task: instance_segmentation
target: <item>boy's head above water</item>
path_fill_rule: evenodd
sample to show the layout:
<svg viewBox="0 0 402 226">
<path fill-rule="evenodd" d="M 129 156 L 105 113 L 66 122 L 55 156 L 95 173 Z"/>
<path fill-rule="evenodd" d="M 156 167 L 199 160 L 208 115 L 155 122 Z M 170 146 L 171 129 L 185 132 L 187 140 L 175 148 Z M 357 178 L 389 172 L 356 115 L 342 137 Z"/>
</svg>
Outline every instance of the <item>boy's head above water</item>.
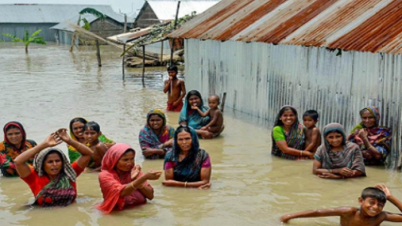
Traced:
<svg viewBox="0 0 402 226">
<path fill-rule="evenodd" d="M 372 217 L 376 216 L 381 213 L 387 200 L 386 195 L 381 189 L 374 187 L 366 187 L 362 192 L 361 197 L 359 197 L 360 209 L 363 213 L 368 215 Z"/>
<path fill-rule="evenodd" d="M 211 109 L 215 109 L 218 108 L 218 107 L 220 103 L 220 97 L 217 95 L 211 95 L 208 99 L 208 104 Z"/>
<path fill-rule="evenodd" d="M 303 118 L 303 123 L 306 128 L 311 128 L 315 126 L 315 125 L 318 121 L 319 115 L 317 111 L 313 110 L 309 110 L 305 112 L 304 111 Z"/>
<path fill-rule="evenodd" d="M 178 69 L 176 65 L 172 65 L 170 66 L 169 66 L 167 70 L 169 75 L 169 77 L 176 77 L 178 72 Z"/>
</svg>

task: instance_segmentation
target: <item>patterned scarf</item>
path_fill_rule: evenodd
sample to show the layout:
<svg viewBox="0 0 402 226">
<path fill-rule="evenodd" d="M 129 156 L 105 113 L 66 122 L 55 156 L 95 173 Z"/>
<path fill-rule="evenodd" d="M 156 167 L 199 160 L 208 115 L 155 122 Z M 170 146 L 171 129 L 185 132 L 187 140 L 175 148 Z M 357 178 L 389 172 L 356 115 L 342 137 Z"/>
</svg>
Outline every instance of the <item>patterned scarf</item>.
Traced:
<svg viewBox="0 0 402 226">
<path fill-rule="evenodd" d="M 147 115 L 147 120 L 146 124 L 141 130 L 139 134 L 139 142 L 142 150 L 143 149 L 150 148 L 154 149 L 158 149 L 160 145 L 166 142 L 174 137 L 174 132 L 175 130 L 171 127 L 166 125 L 166 119 L 165 115 L 163 111 L 159 109 L 152 109 Z M 149 123 L 150 117 L 153 115 L 157 115 L 162 118 L 163 121 L 162 128 L 159 135 L 156 135 Z M 157 159 L 160 157 L 159 155 L 153 155 L 149 157 L 146 158 Z M 167 148 L 166 147 L 167 151 L 169 151 L 173 148 Z"/>
<path fill-rule="evenodd" d="M 303 150 L 305 145 L 305 137 L 303 127 L 299 122 L 298 117 L 297 110 L 293 107 L 288 105 L 284 105 L 281 109 L 276 118 L 275 122 L 274 127 L 277 126 L 282 125 L 282 123 L 280 119 L 282 115 L 281 114 L 281 110 L 287 107 L 293 109 L 296 114 L 296 120 L 292 126 L 288 134 L 285 133 L 286 142 L 289 148 L 290 147 L 299 150 Z M 307 157 L 303 157 L 291 155 L 286 154 L 282 152 L 276 144 L 276 143 L 272 134 L 271 136 L 272 140 L 272 155 L 278 156 L 286 159 L 295 160 L 308 159 Z"/>
<path fill-rule="evenodd" d="M 34 168 L 37 173 L 39 177 L 45 176 L 45 173 L 43 169 L 43 165 L 46 157 L 49 152 L 56 152 L 62 157 L 63 167 L 61 171 L 58 176 L 48 183 L 38 194 L 35 199 L 35 205 L 40 197 L 43 201 L 43 206 L 47 207 L 54 206 L 66 206 L 72 203 L 76 196 L 76 191 L 72 185 L 70 181 L 75 182 L 77 177 L 76 173 L 72 167 L 68 162 L 67 158 L 61 150 L 54 148 L 53 148 L 42 151 L 35 156 L 34 163 Z"/>
<path fill-rule="evenodd" d="M 389 127 L 379 126 L 380 116 L 378 108 L 373 106 L 369 106 L 360 110 L 360 116 L 366 109 L 376 118 L 376 123 L 374 127 L 369 128 L 365 127 L 363 122 L 361 122 L 352 129 L 351 133 L 348 137 L 348 140 L 355 143 L 359 146 L 361 150 L 365 150 L 366 148 L 363 141 L 358 134 L 358 130 L 363 129 L 368 133 L 367 137 L 370 143 L 371 144 L 378 149 L 383 156 L 383 159 L 379 161 L 382 163 L 391 151 L 392 137 L 392 131 Z M 375 164 L 377 163 L 372 163 Z"/>
<path fill-rule="evenodd" d="M 346 167 L 352 170 L 357 170 L 363 172 L 365 176 L 365 167 L 362 155 L 360 150 L 358 146 L 350 142 L 346 142 L 346 138 L 343 127 L 338 123 L 332 123 L 324 127 L 324 143 L 317 150 L 315 157 L 318 160 L 322 163 L 322 168 L 327 169 L 333 169 Z M 329 143 L 325 138 L 330 132 L 337 132 L 341 134 L 343 139 L 342 143 L 344 150 L 342 151 L 334 151 L 336 152 L 331 151 L 331 147 Z"/>
<path fill-rule="evenodd" d="M 210 116 L 203 117 L 199 114 L 197 110 L 193 110 L 189 104 L 189 98 L 194 95 L 201 99 L 201 103 L 199 107 L 199 108 L 202 112 L 206 112 L 209 108 L 205 106 L 204 105 L 201 95 L 198 91 L 194 90 L 188 92 L 185 100 L 184 105 L 180 113 L 179 120 L 179 124 L 184 121 L 187 122 L 187 125 L 195 129 L 199 129 L 204 126 L 208 124 L 210 120 Z"/>
<path fill-rule="evenodd" d="M 190 131 L 192 140 L 192 149 L 188 152 L 194 152 L 194 157 L 190 157 L 190 155 L 186 156 L 180 163 L 179 160 L 180 147 L 177 143 L 177 130 L 176 130 L 173 150 L 167 153 L 165 158 L 164 165 L 166 165 L 166 162 L 173 162 L 177 164 L 174 168 L 174 180 L 181 181 L 185 181 L 192 182 L 201 180 L 200 175 L 203 162 L 208 158 L 208 153 L 204 150 L 199 148 L 199 142 L 197 134 L 193 128 L 189 127 Z"/>
<path fill-rule="evenodd" d="M 4 141 L 0 143 L 0 168 L 2 172 L 3 176 L 10 177 L 17 177 L 18 175 L 16 168 L 13 161 L 18 155 L 27 150 L 35 146 L 36 146 L 36 142 L 31 140 L 26 140 L 26 133 L 21 123 L 13 121 L 6 124 L 3 129 L 4 135 Z M 21 148 L 17 147 L 10 142 L 7 137 L 6 134 L 10 126 L 16 127 L 21 131 L 22 137 Z M 29 160 L 28 159 L 27 163 L 32 169 L 33 158 Z"/>
</svg>

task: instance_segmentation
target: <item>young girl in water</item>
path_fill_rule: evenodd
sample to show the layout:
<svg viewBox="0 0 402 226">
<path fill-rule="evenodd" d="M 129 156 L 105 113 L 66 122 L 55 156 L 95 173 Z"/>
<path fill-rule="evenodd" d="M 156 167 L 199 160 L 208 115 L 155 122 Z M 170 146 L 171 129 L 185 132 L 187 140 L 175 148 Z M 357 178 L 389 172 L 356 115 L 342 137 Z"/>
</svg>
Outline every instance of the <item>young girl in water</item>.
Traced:
<svg viewBox="0 0 402 226">
<path fill-rule="evenodd" d="M 87 166 L 95 171 L 100 171 L 101 169 L 101 165 L 103 157 L 110 146 L 111 146 L 115 143 L 109 145 L 102 143 L 99 139 L 99 137 L 103 134 L 101 133 L 99 124 L 93 121 L 92 121 L 85 124 L 84 129 L 83 135 L 87 144 L 89 147 L 93 152 L 92 158 L 90 163 Z"/>
</svg>

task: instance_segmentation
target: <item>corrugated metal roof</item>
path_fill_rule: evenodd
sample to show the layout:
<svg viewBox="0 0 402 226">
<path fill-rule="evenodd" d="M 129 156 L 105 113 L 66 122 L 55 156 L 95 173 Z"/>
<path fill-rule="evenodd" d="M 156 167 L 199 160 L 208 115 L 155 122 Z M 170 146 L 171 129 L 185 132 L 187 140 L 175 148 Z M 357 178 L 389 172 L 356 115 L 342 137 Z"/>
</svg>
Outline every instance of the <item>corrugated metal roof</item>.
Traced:
<svg viewBox="0 0 402 226">
<path fill-rule="evenodd" d="M 78 5 L 56 4 L 0 4 L 0 23 L 59 23 L 67 20 L 78 14 L 81 10 L 88 7 L 93 8 L 99 11 L 120 22 L 124 23 L 124 16 L 119 14 L 114 11 L 111 6 L 107 5 Z M 129 22 L 134 20 L 130 19 Z"/>
<path fill-rule="evenodd" d="M 168 37 L 223 40 L 232 40 L 248 42 L 263 42 L 277 44 L 285 44 L 337 48 L 348 50 L 389 53 L 393 54 L 402 53 L 402 0 L 269 0 L 223 0 L 185 24 L 180 28 L 168 36 Z"/>
<path fill-rule="evenodd" d="M 154 1 L 150 0 L 152 1 L 147 1 L 147 2 L 150 6 L 154 12 L 158 19 L 162 21 L 175 19 L 178 1 Z M 178 18 L 182 17 L 186 15 L 190 15 L 194 10 L 198 15 L 214 5 L 220 1 L 181 1 L 180 6 Z"/>
</svg>

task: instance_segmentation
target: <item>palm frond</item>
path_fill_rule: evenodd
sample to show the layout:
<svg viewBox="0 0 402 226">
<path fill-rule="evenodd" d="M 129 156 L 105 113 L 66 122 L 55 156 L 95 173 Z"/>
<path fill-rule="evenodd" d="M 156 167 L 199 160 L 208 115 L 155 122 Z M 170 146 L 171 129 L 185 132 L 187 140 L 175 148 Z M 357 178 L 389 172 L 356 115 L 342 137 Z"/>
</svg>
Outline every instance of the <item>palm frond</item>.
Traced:
<svg viewBox="0 0 402 226">
<path fill-rule="evenodd" d="M 91 14 L 102 20 L 105 20 L 106 19 L 106 15 L 97 10 L 93 8 L 85 8 L 79 12 L 80 15 L 87 14 Z"/>
<path fill-rule="evenodd" d="M 44 39 L 42 38 L 44 37 L 36 37 L 32 39 L 31 43 L 41 44 L 45 45 L 46 43 Z"/>
<path fill-rule="evenodd" d="M 30 38 L 37 36 L 42 30 L 40 29 L 36 31 L 31 34 Z"/>
<path fill-rule="evenodd" d="M 2 35 L 6 37 L 11 38 L 13 42 L 25 42 L 23 40 L 17 37 L 15 36 L 17 35 L 14 35 L 6 33 L 2 33 Z"/>
</svg>

